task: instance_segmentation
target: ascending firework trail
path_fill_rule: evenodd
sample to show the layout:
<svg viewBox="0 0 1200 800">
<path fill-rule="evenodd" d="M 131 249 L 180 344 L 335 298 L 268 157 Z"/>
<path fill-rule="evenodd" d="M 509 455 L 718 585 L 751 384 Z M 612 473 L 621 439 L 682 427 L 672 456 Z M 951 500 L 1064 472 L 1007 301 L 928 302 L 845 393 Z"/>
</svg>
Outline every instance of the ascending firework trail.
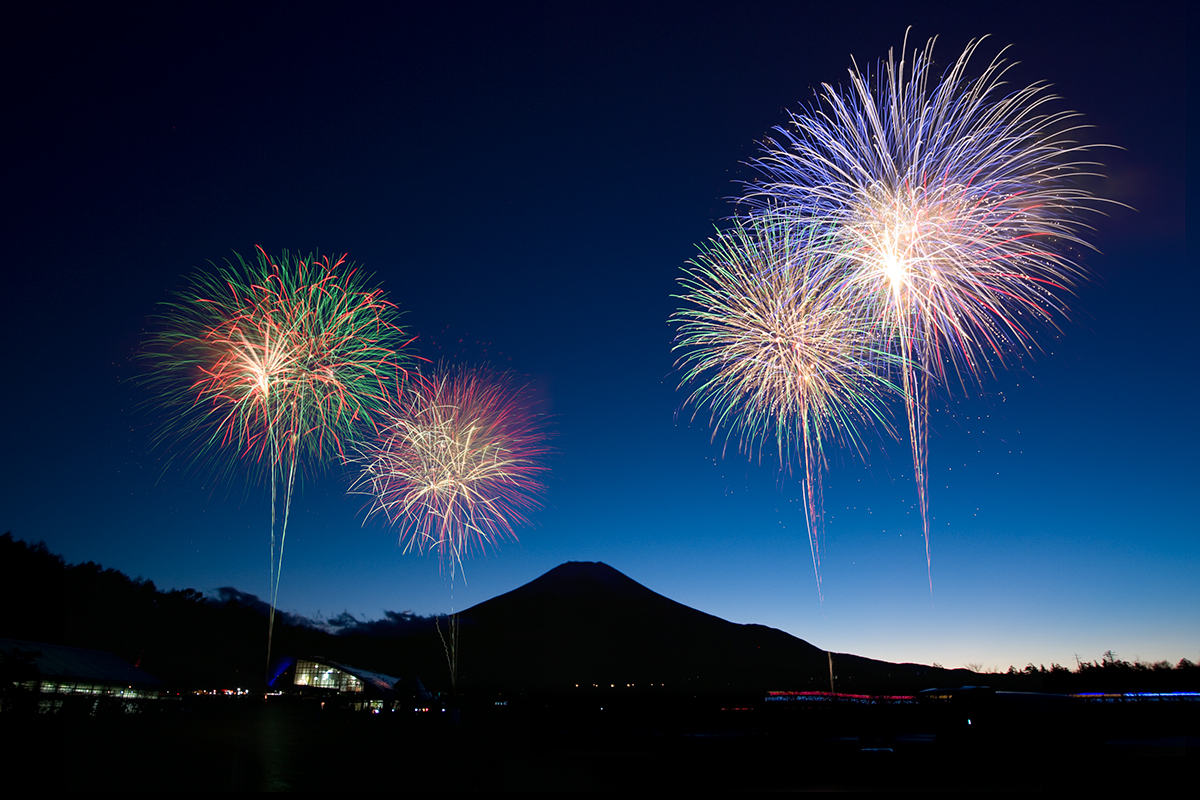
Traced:
<svg viewBox="0 0 1200 800">
<path fill-rule="evenodd" d="M 515 538 L 515 527 L 528 522 L 527 515 L 538 507 L 547 452 L 545 419 L 532 408 L 530 394 L 506 374 L 489 370 L 441 367 L 428 376 L 415 374 L 382 414 L 379 434 L 360 445 L 355 459 L 362 470 L 353 490 L 373 497 L 368 516 L 379 513 L 400 528 L 405 551 L 437 550 L 442 568 L 449 567 L 451 581 L 474 549 L 494 548 L 505 538 Z M 457 682 L 457 616 L 451 613 L 447 652 L 452 684 Z"/>
<path fill-rule="evenodd" d="M 364 278 L 343 258 L 282 256 L 276 261 L 259 248 L 252 263 L 241 259 L 193 277 L 190 287 L 165 307 L 143 354 L 152 367 L 146 382 L 158 389 L 161 402 L 174 414 L 164 429 L 164 438 L 183 438 L 195 446 L 195 456 L 228 452 L 259 467 L 269 475 L 271 498 L 270 616 L 268 638 L 269 663 L 284 544 L 297 473 L 302 461 L 318 468 L 336 453 L 340 458 L 360 427 L 371 430 L 385 396 L 384 385 L 394 385 L 408 360 L 401 352 L 406 338 L 395 322 L 398 312 L 380 291 L 366 288 Z"/>
</svg>

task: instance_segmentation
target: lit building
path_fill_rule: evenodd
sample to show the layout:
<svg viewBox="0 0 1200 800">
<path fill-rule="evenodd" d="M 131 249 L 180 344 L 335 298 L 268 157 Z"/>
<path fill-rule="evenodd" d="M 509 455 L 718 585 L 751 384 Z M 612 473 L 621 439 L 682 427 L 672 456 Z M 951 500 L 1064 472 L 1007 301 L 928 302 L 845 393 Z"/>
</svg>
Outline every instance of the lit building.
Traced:
<svg viewBox="0 0 1200 800">
<path fill-rule="evenodd" d="M 162 687 L 161 681 L 111 653 L 49 644 L 0 638 L 0 656 L 3 666 L 3 709 L 8 710 L 24 702 L 36 701 L 38 713 L 56 713 L 69 706 L 93 714 L 103 707 L 129 712 L 139 710 L 143 701 L 159 698 Z"/>
<path fill-rule="evenodd" d="M 336 697 L 353 710 L 396 710 L 429 707 L 434 700 L 418 678 L 401 679 L 326 660 L 315 659 L 297 659 L 281 673 L 282 683 L 296 687 L 299 693 Z M 277 678 L 272 685 L 279 686 L 281 681 Z M 291 681 L 286 680 L 290 673 Z"/>
</svg>

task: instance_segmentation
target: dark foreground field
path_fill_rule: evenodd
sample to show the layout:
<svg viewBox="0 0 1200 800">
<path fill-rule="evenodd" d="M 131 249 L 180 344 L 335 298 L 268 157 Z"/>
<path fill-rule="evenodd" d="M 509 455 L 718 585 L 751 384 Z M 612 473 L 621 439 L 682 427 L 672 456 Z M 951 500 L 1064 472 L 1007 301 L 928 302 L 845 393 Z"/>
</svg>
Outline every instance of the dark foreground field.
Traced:
<svg viewBox="0 0 1200 800">
<path fill-rule="evenodd" d="M 617 698 L 594 695 L 570 698 L 463 699 L 458 710 L 373 715 L 338 711 L 309 700 L 159 701 L 138 714 L 3 715 L 5 773 L 12 779 L 22 775 L 39 787 L 89 791 L 536 790 L 819 790 L 824 789 L 1135 790 L 1182 785 L 1200 764 L 1200 703 L 1186 702 L 1079 704 L 1069 699 L 1011 695 L 956 702 L 881 706 L 844 702 L 767 702 L 760 698 Z"/>
</svg>

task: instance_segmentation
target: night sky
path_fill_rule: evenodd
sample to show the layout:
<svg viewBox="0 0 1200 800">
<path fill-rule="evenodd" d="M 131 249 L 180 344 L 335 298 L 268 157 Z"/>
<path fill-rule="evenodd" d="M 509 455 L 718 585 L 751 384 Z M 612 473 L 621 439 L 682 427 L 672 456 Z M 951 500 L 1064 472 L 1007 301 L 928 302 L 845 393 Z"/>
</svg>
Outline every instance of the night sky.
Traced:
<svg viewBox="0 0 1200 800">
<path fill-rule="evenodd" d="M 349 253 L 401 309 L 422 357 L 488 363 L 524 374 L 547 397 L 556 432 L 544 507 L 514 541 L 471 561 L 452 587 L 433 556 L 403 555 L 394 530 L 364 516 L 366 499 L 346 494 L 352 476 L 337 466 L 305 481 L 292 509 L 279 606 L 308 617 L 459 610 L 524 584 L 564 561 L 603 561 L 663 595 L 731 621 L 776 626 L 826 649 L 897 661 L 992 667 L 1098 659 L 1105 650 L 1148 660 L 1200 658 L 1200 537 L 1197 530 L 1196 307 L 1200 278 L 1185 253 L 1185 22 L 1182 4 L 1101 6 L 1047 2 L 989 4 L 986 10 L 933 11 L 937 4 L 700 3 L 644 7 L 612 3 L 462 4 L 413 10 L 409 4 L 246 4 L 182 4 L 132 11 L 45 4 L 5 12 L 5 238 L 3 442 L 0 528 L 78 561 L 92 560 L 168 589 L 233 587 L 267 597 L 269 496 L 236 465 L 230 479 L 165 467 L 171 449 L 153 444 L 164 418 L 141 383 L 135 354 L 156 310 L 196 272 L 239 251 Z M 1115 202 L 1093 217 L 1096 251 L 1078 255 L 1093 279 L 1077 288 L 1070 318 L 1037 338 L 1043 350 L 967 391 L 955 385 L 935 395 L 931 423 L 932 602 L 908 442 L 867 433 L 869 464 L 851 452 L 834 452 L 826 483 L 827 526 L 822 605 L 816 592 L 798 480 L 714 442 L 707 416 L 682 408 L 669 325 L 683 265 L 726 218 L 762 137 L 811 100 L 821 82 L 844 83 L 852 56 L 869 65 L 899 47 L 910 24 L 910 45 L 938 35 L 935 57 L 948 65 L 972 38 L 988 34 L 977 69 L 1007 44 L 1019 85 L 1046 80 L 1084 120 L 1108 176 L 1088 187 Z"/>
</svg>

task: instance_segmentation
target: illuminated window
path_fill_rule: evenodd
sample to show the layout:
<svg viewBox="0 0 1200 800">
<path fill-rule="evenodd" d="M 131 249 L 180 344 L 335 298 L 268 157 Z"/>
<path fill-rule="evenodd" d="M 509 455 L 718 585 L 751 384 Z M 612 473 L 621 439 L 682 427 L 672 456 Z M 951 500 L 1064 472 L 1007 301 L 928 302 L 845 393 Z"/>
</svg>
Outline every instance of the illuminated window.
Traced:
<svg viewBox="0 0 1200 800">
<path fill-rule="evenodd" d="M 297 660 L 296 665 L 294 684 L 298 686 L 306 686 L 318 688 L 331 689 L 341 692 L 361 693 L 364 689 L 361 679 L 342 670 L 330 666 L 302 660 Z"/>
</svg>

